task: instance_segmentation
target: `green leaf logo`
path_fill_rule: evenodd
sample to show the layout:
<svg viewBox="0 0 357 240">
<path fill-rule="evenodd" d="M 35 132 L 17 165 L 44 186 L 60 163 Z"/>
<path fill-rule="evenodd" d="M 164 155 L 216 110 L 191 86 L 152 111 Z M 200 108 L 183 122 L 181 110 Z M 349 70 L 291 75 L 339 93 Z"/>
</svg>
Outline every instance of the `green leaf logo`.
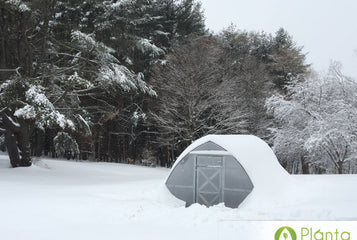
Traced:
<svg viewBox="0 0 357 240">
<path fill-rule="evenodd" d="M 285 239 L 287 239 L 289 235 L 286 233 L 283 234 L 283 235 Z"/>
<path fill-rule="evenodd" d="M 296 232 L 291 228 L 286 226 L 285 226 L 278 229 L 275 234 L 275 240 L 296 240 L 297 238 Z"/>
</svg>

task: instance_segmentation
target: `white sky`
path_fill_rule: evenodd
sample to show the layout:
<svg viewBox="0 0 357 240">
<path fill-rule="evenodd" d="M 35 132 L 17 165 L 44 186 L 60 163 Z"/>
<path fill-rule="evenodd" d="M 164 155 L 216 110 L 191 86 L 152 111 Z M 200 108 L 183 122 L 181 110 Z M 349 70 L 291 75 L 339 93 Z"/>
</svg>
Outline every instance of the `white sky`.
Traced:
<svg viewBox="0 0 357 240">
<path fill-rule="evenodd" d="M 343 71 L 346 75 L 351 76 L 357 79 L 357 0 L 251 0 L 200 0 L 206 16 L 206 26 L 213 31 L 218 32 L 232 23 L 236 25 L 238 29 L 261 31 L 263 30 L 268 33 L 274 33 L 281 27 L 285 28 L 293 38 L 298 46 L 304 46 L 303 52 L 308 53 L 307 58 L 307 62 L 311 64 L 316 71 L 326 71 L 329 65 L 330 60 L 335 60 L 340 61 L 343 65 Z"/>
</svg>

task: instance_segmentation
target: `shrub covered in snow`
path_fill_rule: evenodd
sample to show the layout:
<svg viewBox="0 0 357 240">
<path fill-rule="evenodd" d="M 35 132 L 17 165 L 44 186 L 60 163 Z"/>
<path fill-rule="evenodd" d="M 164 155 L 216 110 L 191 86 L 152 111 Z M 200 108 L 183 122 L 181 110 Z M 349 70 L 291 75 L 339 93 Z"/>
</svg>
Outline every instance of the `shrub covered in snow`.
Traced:
<svg viewBox="0 0 357 240">
<path fill-rule="evenodd" d="M 62 156 L 68 158 L 66 159 L 75 158 L 79 153 L 79 148 L 77 143 L 75 139 L 71 137 L 68 133 L 64 132 L 59 132 L 53 140 L 55 149 L 57 156 Z"/>
</svg>

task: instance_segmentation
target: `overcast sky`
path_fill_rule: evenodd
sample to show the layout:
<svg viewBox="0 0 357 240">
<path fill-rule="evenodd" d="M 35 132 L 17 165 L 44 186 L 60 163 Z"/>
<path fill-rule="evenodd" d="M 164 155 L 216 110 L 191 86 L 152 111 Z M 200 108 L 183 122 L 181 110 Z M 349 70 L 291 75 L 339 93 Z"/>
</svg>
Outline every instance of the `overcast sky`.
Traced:
<svg viewBox="0 0 357 240">
<path fill-rule="evenodd" d="M 269 33 L 274 33 L 281 27 L 285 28 L 293 37 L 298 46 L 304 46 L 303 50 L 307 54 L 307 62 L 312 64 L 313 68 L 318 71 L 326 71 L 328 67 L 330 60 L 335 60 L 340 61 L 343 65 L 343 72 L 347 75 L 357 78 L 357 0 L 200 0 L 205 13 L 207 27 L 213 31 L 218 32 L 232 23 L 236 25 L 238 29 L 261 31 L 263 30 Z"/>
</svg>

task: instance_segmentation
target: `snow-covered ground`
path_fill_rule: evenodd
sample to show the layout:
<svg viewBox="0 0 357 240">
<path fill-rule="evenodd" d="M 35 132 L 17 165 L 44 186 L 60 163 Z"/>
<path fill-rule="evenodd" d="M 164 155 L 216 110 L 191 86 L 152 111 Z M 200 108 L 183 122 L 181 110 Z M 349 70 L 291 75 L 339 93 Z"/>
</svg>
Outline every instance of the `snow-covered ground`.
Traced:
<svg viewBox="0 0 357 240">
<path fill-rule="evenodd" d="M 280 187 L 268 186 L 266 192 L 252 192 L 238 209 L 227 208 L 222 205 L 209 208 L 195 204 L 188 208 L 181 202 L 171 196 L 164 186 L 164 181 L 170 169 L 154 168 L 108 163 L 78 162 L 48 159 L 37 160 L 32 167 L 11 169 L 7 155 L 0 155 L 0 240 L 26 240 L 101 239 L 135 239 L 139 240 L 160 239 L 216 239 L 219 222 L 227 220 L 357 220 L 357 176 L 290 176 Z"/>
</svg>

